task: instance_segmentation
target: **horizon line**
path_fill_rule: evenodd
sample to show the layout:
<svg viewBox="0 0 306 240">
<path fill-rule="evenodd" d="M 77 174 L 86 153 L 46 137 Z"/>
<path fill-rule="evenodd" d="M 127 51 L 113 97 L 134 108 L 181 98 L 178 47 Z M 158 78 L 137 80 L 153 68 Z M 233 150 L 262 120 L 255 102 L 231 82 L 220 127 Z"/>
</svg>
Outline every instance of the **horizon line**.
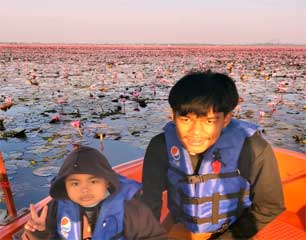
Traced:
<svg viewBox="0 0 306 240">
<path fill-rule="evenodd" d="M 8 44 L 9 45 L 33 45 L 37 44 L 42 45 L 93 45 L 100 46 L 98 45 L 114 46 L 118 45 L 137 46 L 306 46 L 306 43 L 273 43 L 269 42 L 255 43 L 123 43 L 85 43 L 72 43 L 74 42 L 69 43 L 53 42 L 55 43 L 41 42 L 1 42 L 0 40 L 0 45 Z"/>
</svg>

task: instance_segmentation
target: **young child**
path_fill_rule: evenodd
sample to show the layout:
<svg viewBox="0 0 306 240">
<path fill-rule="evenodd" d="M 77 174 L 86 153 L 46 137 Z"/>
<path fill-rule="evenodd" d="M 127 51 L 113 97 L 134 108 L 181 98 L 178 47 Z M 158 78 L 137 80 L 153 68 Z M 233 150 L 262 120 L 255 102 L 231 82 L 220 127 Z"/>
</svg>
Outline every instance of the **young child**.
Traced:
<svg viewBox="0 0 306 240">
<path fill-rule="evenodd" d="M 284 204 L 282 188 L 277 163 L 271 147 L 262 137 L 258 126 L 241 120 L 232 119 L 232 112 L 238 103 L 238 93 L 234 81 L 226 75 L 209 71 L 188 74 L 181 79 L 172 87 L 168 99 L 173 112 L 173 120 L 164 126 L 164 132 L 152 138 L 145 154 L 143 172 L 143 201 L 151 208 L 157 219 L 159 219 L 162 201 L 162 192 L 168 189 L 168 206 L 170 213 L 163 224 L 170 232 L 168 236 L 177 239 L 247 239 L 255 234 L 284 210 Z"/>
<path fill-rule="evenodd" d="M 107 160 L 98 150 L 89 147 L 81 146 L 68 155 L 60 169 L 57 176 L 51 184 L 50 193 L 53 199 L 48 206 L 44 207 L 39 215 L 32 204 L 30 207 L 31 213 L 31 218 L 26 224 L 23 239 L 134 239 L 166 239 L 164 231 L 154 217 L 150 210 L 137 199 L 133 197 L 140 191 L 141 185 L 114 172 Z"/>
</svg>

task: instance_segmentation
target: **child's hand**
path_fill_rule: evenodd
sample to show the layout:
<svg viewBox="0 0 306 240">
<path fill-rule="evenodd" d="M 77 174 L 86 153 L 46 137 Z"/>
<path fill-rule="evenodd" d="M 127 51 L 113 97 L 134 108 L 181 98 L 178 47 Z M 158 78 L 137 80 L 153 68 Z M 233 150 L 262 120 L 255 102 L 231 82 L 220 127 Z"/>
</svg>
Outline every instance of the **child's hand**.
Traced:
<svg viewBox="0 0 306 240">
<path fill-rule="evenodd" d="M 33 204 L 30 204 L 30 212 L 31 218 L 29 219 L 25 225 L 25 229 L 26 229 L 32 232 L 39 231 L 44 231 L 46 228 L 46 219 L 48 210 L 48 206 L 47 205 L 43 208 L 41 213 L 39 217 L 38 214 Z"/>
</svg>

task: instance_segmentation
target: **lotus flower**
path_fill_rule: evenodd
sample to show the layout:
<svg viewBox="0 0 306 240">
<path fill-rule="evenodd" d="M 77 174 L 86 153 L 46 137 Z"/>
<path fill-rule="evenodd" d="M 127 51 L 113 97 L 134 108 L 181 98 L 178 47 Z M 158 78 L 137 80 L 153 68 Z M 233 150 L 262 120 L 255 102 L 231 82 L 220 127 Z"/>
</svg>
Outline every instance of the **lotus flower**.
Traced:
<svg viewBox="0 0 306 240">
<path fill-rule="evenodd" d="M 12 97 L 8 96 L 7 98 L 6 96 L 5 102 L 0 105 L 0 109 L 4 111 L 6 111 L 10 108 L 11 108 L 13 104 L 12 99 Z"/>
<path fill-rule="evenodd" d="M 240 112 L 241 110 L 241 106 L 239 105 L 237 105 L 234 110 L 236 112 Z"/>
<path fill-rule="evenodd" d="M 80 120 L 75 121 L 71 122 L 71 126 L 77 129 L 81 137 L 82 137 L 81 127 L 81 123 Z"/>
<path fill-rule="evenodd" d="M 60 104 L 64 104 L 68 102 L 64 99 L 62 98 L 58 98 L 60 99 L 57 99 L 57 103 Z"/>
<path fill-rule="evenodd" d="M 5 102 L 9 104 L 13 103 L 12 102 L 12 98 L 13 97 L 10 96 L 6 97 L 6 98 Z"/>
<path fill-rule="evenodd" d="M 135 90 L 134 89 L 133 96 L 133 97 L 137 99 L 138 98 L 140 94 L 139 91 Z"/>
<path fill-rule="evenodd" d="M 58 114 L 54 115 L 53 115 L 50 121 L 50 123 L 55 123 L 60 121 L 60 115 Z"/>
</svg>

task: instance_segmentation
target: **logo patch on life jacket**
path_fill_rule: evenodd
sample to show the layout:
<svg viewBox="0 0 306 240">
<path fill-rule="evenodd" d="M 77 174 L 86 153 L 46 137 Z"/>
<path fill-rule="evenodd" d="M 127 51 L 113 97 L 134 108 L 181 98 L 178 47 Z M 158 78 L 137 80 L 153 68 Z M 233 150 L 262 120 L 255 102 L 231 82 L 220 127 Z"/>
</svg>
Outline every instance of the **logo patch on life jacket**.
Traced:
<svg viewBox="0 0 306 240">
<path fill-rule="evenodd" d="M 170 150 L 170 153 L 172 157 L 175 161 L 176 164 L 179 164 L 178 160 L 180 159 L 180 152 L 178 147 L 176 146 L 172 146 Z"/>
<path fill-rule="evenodd" d="M 226 165 L 226 164 L 221 161 L 221 158 L 220 149 L 216 149 L 213 153 L 212 158 L 213 156 L 213 162 L 212 160 L 211 165 L 213 172 L 217 174 L 220 173 L 222 167 Z"/>
<path fill-rule="evenodd" d="M 63 235 L 63 236 L 67 238 L 68 236 L 68 234 L 71 230 L 71 220 L 67 217 L 65 216 L 61 218 L 60 224 L 61 228 L 60 230 Z"/>
</svg>

